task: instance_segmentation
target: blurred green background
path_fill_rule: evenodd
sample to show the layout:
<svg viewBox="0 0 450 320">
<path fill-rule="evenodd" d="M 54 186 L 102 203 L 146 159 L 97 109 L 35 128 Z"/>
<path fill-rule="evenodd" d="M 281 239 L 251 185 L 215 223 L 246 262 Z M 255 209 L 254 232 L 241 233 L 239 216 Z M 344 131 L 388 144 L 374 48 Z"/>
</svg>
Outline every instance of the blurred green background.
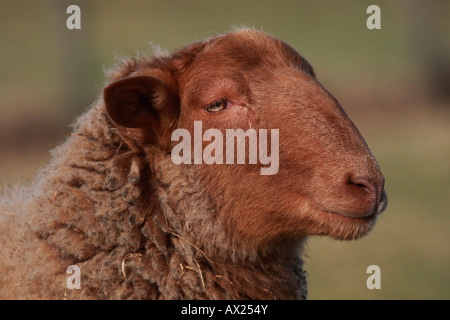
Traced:
<svg viewBox="0 0 450 320">
<path fill-rule="evenodd" d="M 69 125 L 75 116 L 87 109 L 101 91 L 104 83 L 104 68 L 112 64 L 115 56 L 134 54 L 139 51 L 150 51 L 153 44 L 172 50 L 194 41 L 230 30 L 234 26 L 244 25 L 260 29 L 288 42 L 310 61 L 322 83 L 336 96 L 360 130 L 378 161 L 385 176 L 389 203 L 387 210 L 381 215 L 374 230 L 364 239 L 352 242 L 341 242 L 325 238 L 311 237 L 306 248 L 305 262 L 309 277 L 309 299 L 450 299 L 450 98 L 450 1 L 366 1 L 362 0 L 318 1 L 196 1 L 42 0 L 38 1 L 2 0 L 0 4 L 0 182 L 3 187 L 18 181 L 28 181 L 49 159 L 48 151 L 62 141 L 70 131 Z M 369 290 L 366 286 L 366 268 L 373 263 L 381 268 L 381 290 Z M 81 30 L 66 29 L 67 8 L 71 3 L 81 6 Z M 381 9 L 381 30 L 371 30 L 366 27 L 367 7 L 376 3 Z"/>
</svg>

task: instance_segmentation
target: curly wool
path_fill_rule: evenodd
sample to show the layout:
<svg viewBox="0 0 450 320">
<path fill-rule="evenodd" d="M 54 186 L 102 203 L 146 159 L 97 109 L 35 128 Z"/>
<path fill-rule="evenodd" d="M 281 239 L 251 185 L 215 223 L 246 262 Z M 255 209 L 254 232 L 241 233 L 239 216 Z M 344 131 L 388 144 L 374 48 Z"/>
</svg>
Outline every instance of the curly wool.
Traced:
<svg viewBox="0 0 450 320">
<path fill-rule="evenodd" d="M 125 139 L 117 126 L 113 124 L 105 112 L 103 103 L 101 99 L 88 112 L 80 117 L 75 124 L 73 133 L 64 144 L 53 150 L 53 160 L 39 175 L 30 187 L 16 191 L 16 199 L 9 198 L 8 211 L 2 206 L 0 238 L 0 297 L 4 299 L 279 299 L 306 298 L 306 281 L 299 255 L 289 256 L 276 250 L 249 252 L 239 246 L 227 233 L 215 215 L 215 210 L 196 175 L 194 167 L 174 165 L 169 156 L 154 146 L 140 147 L 137 142 Z M 81 290 L 67 290 L 66 285 L 67 267 L 75 264 L 81 269 Z"/>
</svg>

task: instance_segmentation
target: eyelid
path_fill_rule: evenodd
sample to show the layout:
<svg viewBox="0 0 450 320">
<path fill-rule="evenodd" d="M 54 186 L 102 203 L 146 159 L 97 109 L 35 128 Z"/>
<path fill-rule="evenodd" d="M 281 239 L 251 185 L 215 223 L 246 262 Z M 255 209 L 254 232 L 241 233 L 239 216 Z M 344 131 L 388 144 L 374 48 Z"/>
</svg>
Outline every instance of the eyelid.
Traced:
<svg viewBox="0 0 450 320">
<path fill-rule="evenodd" d="M 209 106 L 216 103 L 220 101 L 228 102 L 228 100 L 224 98 L 218 98 L 220 99 L 216 99 L 212 101 L 211 102 L 206 104 L 205 107 Z"/>
<path fill-rule="evenodd" d="M 217 99 L 210 103 L 206 104 L 203 108 L 206 112 L 211 113 L 218 113 L 223 111 L 227 109 L 232 105 L 233 105 L 233 101 L 232 103 L 230 100 L 223 98 L 219 99 Z M 218 111 L 209 111 L 208 108 L 213 105 L 219 102 L 224 103 L 224 108 Z"/>
</svg>

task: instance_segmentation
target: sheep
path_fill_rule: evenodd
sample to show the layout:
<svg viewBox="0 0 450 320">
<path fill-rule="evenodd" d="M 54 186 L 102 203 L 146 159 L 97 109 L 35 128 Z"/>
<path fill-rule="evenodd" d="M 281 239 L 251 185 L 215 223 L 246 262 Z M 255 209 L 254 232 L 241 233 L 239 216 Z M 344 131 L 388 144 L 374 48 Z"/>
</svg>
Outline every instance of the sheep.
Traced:
<svg viewBox="0 0 450 320">
<path fill-rule="evenodd" d="M 241 28 L 188 45 L 172 53 L 121 59 L 108 73 L 107 85 L 93 106 L 75 121 L 72 134 L 52 152 L 52 160 L 27 187 L 20 187 L 1 197 L 0 220 L 0 299 L 307 299 L 306 273 L 303 269 L 302 249 L 309 235 L 324 235 L 338 240 L 357 239 L 369 233 L 387 203 L 383 175 L 363 138 L 337 101 L 318 81 L 310 64 L 287 43 L 260 31 L 248 28 Z M 271 175 L 260 174 L 261 164 L 175 164 L 170 154 L 176 142 L 171 135 L 179 127 L 193 133 L 195 121 L 202 121 L 203 129 L 279 129 L 279 172 Z M 68 267 L 76 265 L 80 271 L 80 289 L 67 287 Z"/>
</svg>

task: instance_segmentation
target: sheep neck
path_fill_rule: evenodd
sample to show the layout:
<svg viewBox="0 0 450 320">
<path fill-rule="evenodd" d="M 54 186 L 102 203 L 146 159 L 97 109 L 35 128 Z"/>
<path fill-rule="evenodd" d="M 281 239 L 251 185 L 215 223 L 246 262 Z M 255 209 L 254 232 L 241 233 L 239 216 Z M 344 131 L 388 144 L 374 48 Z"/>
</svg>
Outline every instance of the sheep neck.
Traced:
<svg viewBox="0 0 450 320">
<path fill-rule="evenodd" d="M 265 246 L 265 249 L 244 247 L 242 243 L 230 236 L 217 213 L 214 204 L 206 192 L 196 172 L 195 166 L 178 166 L 173 164 L 169 156 L 154 149 L 144 152 L 152 156 L 148 159 L 153 175 L 153 184 L 160 205 L 152 217 L 152 222 L 166 237 L 165 244 L 170 243 L 171 248 L 154 246 L 158 252 L 172 252 L 172 258 L 167 257 L 166 261 L 172 260 L 176 255 L 180 274 L 174 276 L 182 280 L 190 272 L 196 276 L 195 283 L 198 288 L 214 288 L 212 298 L 221 299 L 232 298 L 273 299 L 306 298 L 306 286 L 305 273 L 301 270 L 302 262 L 298 253 L 299 243 L 295 242 L 286 247 L 286 241 L 281 245 Z M 190 277 L 189 282 L 195 281 Z M 200 294 L 199 298 L 206 298 Z"/>
</svg>

